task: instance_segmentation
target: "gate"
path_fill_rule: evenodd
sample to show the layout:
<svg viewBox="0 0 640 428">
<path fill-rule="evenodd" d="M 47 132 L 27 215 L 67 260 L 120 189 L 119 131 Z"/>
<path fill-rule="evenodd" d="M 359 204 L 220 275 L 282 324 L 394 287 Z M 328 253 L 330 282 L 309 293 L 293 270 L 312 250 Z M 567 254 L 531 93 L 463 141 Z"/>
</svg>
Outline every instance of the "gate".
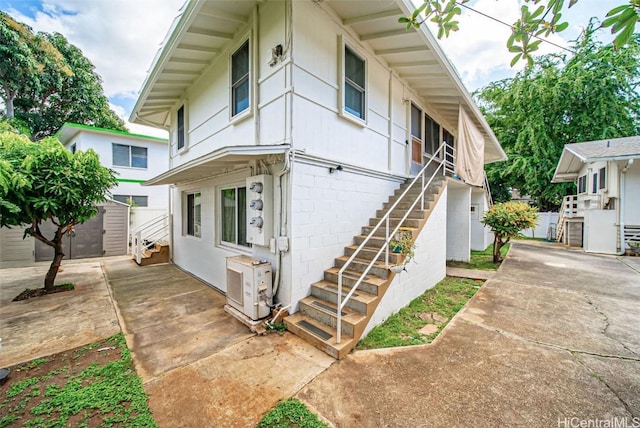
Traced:
<svg viewBox="0 0 640 428">
<path fill-rule="evenodd" d="M 66 233 L 63 237 L 63 251 L 65 255 L 64 259 L 75 259 L 93 257 L 99 257 L 103 255 L 103 227 L 104 207 L 99 206 L 98 209 L 98 214 L 93 218 L 85 223 L 74 226 L 73 230 Z M 54 249 L 51 247 L 35 239 L 35 261 L 51 261 L 54 256 Z M 53 237 L 57 228 L 50 220 L 40 225 L 40 229 L 43 235 L 49 239 Z"/>
</svg>

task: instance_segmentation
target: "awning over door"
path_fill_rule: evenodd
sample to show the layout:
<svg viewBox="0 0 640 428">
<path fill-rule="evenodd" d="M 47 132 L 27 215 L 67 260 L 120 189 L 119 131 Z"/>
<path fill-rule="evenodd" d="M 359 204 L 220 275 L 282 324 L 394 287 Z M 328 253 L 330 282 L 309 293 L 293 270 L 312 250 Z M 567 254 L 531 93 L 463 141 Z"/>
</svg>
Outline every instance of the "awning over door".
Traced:
<svg viewBox="0 0 640 428">
<path fill-rule="evenodd" d="M 191 181 L 203 179 L 227 172 L 250 166 L 252 161 L 269 155 L 278 154 L 283 154 L 289 149 L 289 145 L 274 145 L 260 146 L 252 145 L 250 146 L 229 146 L 221 148 L 205 155 L 174 168 L 143 183 L 144 186 L 155 185 L 179 184 Z"/>
</svg>

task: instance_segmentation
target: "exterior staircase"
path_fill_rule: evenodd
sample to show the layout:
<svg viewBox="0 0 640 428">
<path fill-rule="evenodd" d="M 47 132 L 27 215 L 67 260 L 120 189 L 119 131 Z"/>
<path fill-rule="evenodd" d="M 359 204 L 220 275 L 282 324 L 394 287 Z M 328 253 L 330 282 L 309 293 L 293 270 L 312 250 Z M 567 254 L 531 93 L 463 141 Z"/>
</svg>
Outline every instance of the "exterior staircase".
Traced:
<svg viewBox="0 0 640 428">
<path fill-rule="evenodd" d="M 169 235 L 169 219 L 166 214 L 153 219 L 137 228 L 132 235 L 131 239 L 132 243 L 132 256 L 138 265 L 143 266 L 162 263 L 168 263 L 170 260 L 170 249 L 167 239 Z"/>
<path fill-rule="evenodd" d="M 362 230 L 362 234 L 354 236 L 354 245 L 345 246 L 344 255 L 336 258 L 334 267 L 325 270 L 323 280 L 312 284 L 310 295 L 299 302 L 299 311 L 284 319 L 287 329 L 337 359 L 345 357 L 356 345 L 382 298 L 396 275 L 388 268 L 393 265 L 402 264 L 404 255 L 388 252 L 388 264 L 386 263 L 387 251 L 379 251 L 389 244 L 388 231 L 383 227 L 376 228 L 384 219 L 390 207 L 397 203 L 388 217 L 389 228 L 400 226 L 403 233 L 410 233 L 415 242 L 446 186 L 446 178 L 442 175 L 434 176 L 430 184 L 424 188 L 424 207 L 419 204 L 409 211 L 421 194 L 423 187 L 414 185 L 407 189 L 411 184 L 407 182 L 401 185 L 383 206 Z M 342 273 L 342 299 L 338 298 L 339 272 L 347 262 L 349 268 Z M 337 309 L 340 300 L 344 302 L 341 312 L 341 322 L 338 322 Z M 361 278 L 363 278 L 349 299 L 348 294 Z M 336 326 L 341 323 L 341 333 L 339 336 Z M 357 257 L 348 263 L 355 252 Z M 358 248 L 365 241 L 364 247 Z M 375 262 L 369 267 L 375 257 Z M 404 198 L 397 202 L 404 194 Z"/>
</svg>

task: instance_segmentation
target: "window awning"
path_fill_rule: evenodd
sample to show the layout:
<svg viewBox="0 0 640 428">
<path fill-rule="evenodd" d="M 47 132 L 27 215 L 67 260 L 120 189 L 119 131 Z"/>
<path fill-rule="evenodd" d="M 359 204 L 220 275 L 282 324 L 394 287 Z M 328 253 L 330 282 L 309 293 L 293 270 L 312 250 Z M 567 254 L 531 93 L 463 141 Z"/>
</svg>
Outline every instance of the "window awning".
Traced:
<svg viewBox="0 0 640 428">
<path fill-rule="evenodd" d="M 202 179 L 250 166 L 251 161 L 261 158 L 268 155 L 279 154 L 285 153 L 291 147 L 287 144 L 279 145 L 257 146 L 253 145 L 249 146 L 229 146 L 221 148 L 198 158 L 171 169 L 143 183 L 144 186 L 173 184 L 179 184 Z"/>
</svg>

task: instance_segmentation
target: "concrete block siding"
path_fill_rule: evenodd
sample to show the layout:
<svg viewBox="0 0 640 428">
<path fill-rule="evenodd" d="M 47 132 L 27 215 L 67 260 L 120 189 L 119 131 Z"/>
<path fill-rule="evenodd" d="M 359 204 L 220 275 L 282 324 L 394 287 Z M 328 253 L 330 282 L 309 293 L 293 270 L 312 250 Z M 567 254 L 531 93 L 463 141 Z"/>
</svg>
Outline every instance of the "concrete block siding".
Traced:
<svg viewBox="0 0 640 428">
<path fill-rule="evenodd" d="M 396 179 L 369 176 L 345 170 L 330 173 L 328 167 L 303 163 L 295 163 L 293 172 L 291 203 L 291 248 L 292 280 L 291 301 L 296 302 L 310 294 L 311 284 L 322 279 L 324 270 L 333 266 L 335 258 L 344 255 L 344 246 L 353 244 L 353 236 L 361 233 L 361 229 L 383 204 L 400 184 Z"/>
<path fill-rule="evenodd" d="M 408 304 L 412 300 L 434 286 L 445 277 L 446 273 L 447 217 L 447 190 L 445 189 L 418 238 L 416 244 L 415 257 L 406 267 L 407 271 L 397 275 L 385 294 L 365 330 L 363 338 L 376 326 L 380 324 L 392 314 Z"/>
</svg>

